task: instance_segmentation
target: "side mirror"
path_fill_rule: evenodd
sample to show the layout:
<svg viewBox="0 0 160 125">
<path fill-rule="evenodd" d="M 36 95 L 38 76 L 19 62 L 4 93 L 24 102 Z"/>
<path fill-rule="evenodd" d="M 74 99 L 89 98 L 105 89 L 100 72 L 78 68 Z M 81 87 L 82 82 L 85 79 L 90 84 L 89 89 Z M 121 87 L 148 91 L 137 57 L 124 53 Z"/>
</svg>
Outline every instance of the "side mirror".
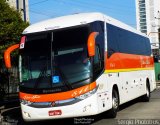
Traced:
<svg viewBox="0 0 160 125">
<path fill-rule="evenodd" d="M 14 44 L 16 45 L 13 45 L 7 49 L 4 53 L 4 59 L 6 68 L 11 68 L 11 60 L 10 56 L 11 52 L 18 48 L 19 48 L 19 44 Z"/>
<path fill-rule="evenodd" d="M 96 32 L 92 32 L 92 34 L 91 32 L 88 38 L 88 42 L 87 45 L 88 49 L 88 53 L 89 57 L 91 57 L 95 55 L 95 42 L 96 36 L 100 33 Z"/>
</svg>

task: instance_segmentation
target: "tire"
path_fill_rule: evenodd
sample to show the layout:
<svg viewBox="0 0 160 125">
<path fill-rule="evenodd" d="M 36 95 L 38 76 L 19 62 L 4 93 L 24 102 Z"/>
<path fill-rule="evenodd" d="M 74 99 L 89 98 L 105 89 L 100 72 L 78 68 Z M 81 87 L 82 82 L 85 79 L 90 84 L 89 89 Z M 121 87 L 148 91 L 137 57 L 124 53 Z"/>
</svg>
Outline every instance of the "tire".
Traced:
<svg viewBox="0 0 160 125">
<path fill-rule="evenodd" d="M 147 82 L 146 87 L 146 93 L 143 97 L 142 95 L 142 101 L 145 102 L 149 102 L 150 98 L 150 87 L 149 82 Z"/>
<path fill-rule="evenodd" d="M 115 118 L 117 114 L 117 112 L 119 108 L 119 96 L 117 90 L 113 89 L 112 94 L 112 110 L 111 108 L 108 112 L 108 116 L 111 118 Z"/>
</svg>

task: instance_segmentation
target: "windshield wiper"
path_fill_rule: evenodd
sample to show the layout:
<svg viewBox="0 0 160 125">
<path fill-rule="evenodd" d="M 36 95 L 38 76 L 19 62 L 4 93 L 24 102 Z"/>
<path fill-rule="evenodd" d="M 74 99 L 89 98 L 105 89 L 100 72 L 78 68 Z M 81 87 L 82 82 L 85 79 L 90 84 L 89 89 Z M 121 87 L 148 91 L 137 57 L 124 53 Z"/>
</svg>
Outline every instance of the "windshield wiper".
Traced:
<svg viewBox="0 0 160 125">
<path fill-rule="evenodd" d="M 69 83 L 64 74 L 58 65 L 55 67 L 58 69 L 59 73 L 63 80 L 62 80 L 64 85 L 70 90 L 74 89 L 73 88 L 71 84 Z"/>
<path fill-rule="evenodd" d="M 70 90 L 72 89 L 72 87 L 67 80 L 64 74 L 61 70 L 59 66 L 57 66 L 59 65 L 55 66 L 55 60 L 56 60 L 55 56 L 55 52 L 53 50 L 53 40 L 54 42 L 53 35 L 53 31 L 51 34 L 51 74 L 52 78 L 55 74 L 54 75 L 53 71 L 54 70 L 57 68 L 61 77 L 62 77 L 63 81 L 62 83 Z M 54 69 L 53 69 L 53 65 L 54 65 Z M 51 81 L 51 85 L 52 87 L 52 83 Z"/>
<path fill-rule="evenodd" d="M 46 75 L 46 71 L 47 65 L 46 66 L 47 62 L 44 66 L 43 68 L 42 66 L 42 70 L 41 68 L 40 73 L 36 81 L 35 80 L 35 84 L 34 88 L 36 89 L 37 88 L 39 83 L 41 79 L 47 77 L 49 75 Z"/>
</svg>

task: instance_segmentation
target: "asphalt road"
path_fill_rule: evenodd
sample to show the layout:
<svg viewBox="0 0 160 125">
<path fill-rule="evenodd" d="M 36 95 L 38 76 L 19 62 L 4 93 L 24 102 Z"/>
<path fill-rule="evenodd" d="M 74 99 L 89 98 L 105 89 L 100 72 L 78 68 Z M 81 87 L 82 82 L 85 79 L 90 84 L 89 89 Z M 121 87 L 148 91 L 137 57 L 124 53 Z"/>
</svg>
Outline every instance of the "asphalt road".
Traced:
<svg viewBox="0 0 160 125">
<path fill-rule="evenodd" d="M 152 91 L 150 102 L 141 102 L 140 99 L 137 99 L 126 104 L 121 106 L 120 109 L 120 110 L 117 115 L 116 119 L 106 119 L 102 117 L 100 120 L 94 121 L 96 122 L 91 125 L 148 125 L 160 125 L 160 88 L 157 88 L 153 93 Z"/>
<path fill-rule="evenodd" d="M 0 125 L 70 125 L 74 124 L 81 125 L 85 125 L 89 124 L 94 125 L 160 125 L 160 88 L 157 88 L 153 93 L 152 91 L 150 102 L 141 102 L 140 99 L 137 99 L 125 104 L 121 106 L 120 105 L 120 110 L 117 115 L 116 119 L 111 119 L 107 117 L 106 113 L 102 113 L 102 114 L 90 117 L 78 118 L 67 119 L 53 120 L 48 121 L 32 122 L 27 123 L 23 121 L 22 117 L 21 116 L 21 112 L 20 107 L 14 107 L 9 109 L 5 109 L 1 111 L 0 120 Z"/>
</svg>

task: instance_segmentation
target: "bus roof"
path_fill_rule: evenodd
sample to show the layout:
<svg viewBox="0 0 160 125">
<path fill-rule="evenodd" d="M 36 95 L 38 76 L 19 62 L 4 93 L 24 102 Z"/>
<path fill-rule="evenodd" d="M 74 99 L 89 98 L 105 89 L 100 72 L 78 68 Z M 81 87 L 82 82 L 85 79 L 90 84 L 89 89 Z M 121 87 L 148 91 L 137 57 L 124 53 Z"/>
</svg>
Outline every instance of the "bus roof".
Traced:
<svg viewBox="0 0 160 125">
<path fill-rule="evenodd" d="M 38 32 L 57 29 L 68 27 L 71 27 L 72 26 L 85 24 L 98 20 L 103 20 L 103 15 L 99 13 L 82 13 L 80 14 L 75 14 L 59 17 L 47 20 L 37 23 L 34 24 L 30 26 L 24 30 L 23 34 L 27 33 Z"/>
<path fill-rule="evenodd" d="M 147 37 L 147 36 L 139 31 L 138 31 L 132 27 L 125 24 L 115 19 L 105 15 L 101 13 L 95 12 L 91 12 L 93 13 L 81 13 L 69 15 L 55 18 L 47 20 L 31 25 L 24 30 L 23 33 L 24 34 L 39 32 L 51 30 L 64 28 L 73 26 L 85 24 L 96 21 L 104 21 L 104 19 L 105 19 L 107 23 L 111 24 L 124 29 L 138 34 L 143 36 Z"/>
</svg>

